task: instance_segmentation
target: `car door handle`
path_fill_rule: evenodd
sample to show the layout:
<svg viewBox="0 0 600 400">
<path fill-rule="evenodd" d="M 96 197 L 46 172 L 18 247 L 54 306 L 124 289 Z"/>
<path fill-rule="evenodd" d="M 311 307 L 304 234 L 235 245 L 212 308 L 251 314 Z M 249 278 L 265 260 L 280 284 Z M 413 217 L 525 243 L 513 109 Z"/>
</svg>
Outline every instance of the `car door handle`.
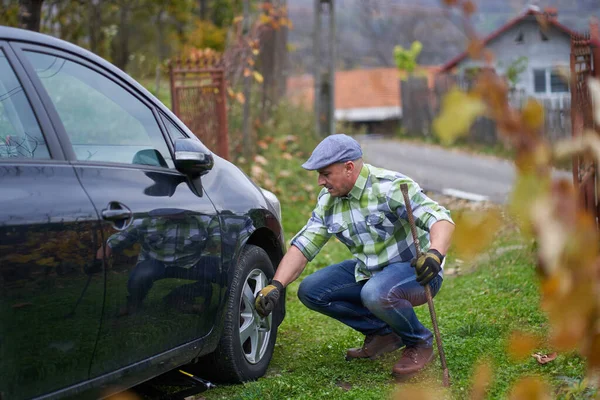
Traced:
<svg viewBox="0 0 600 400">
<path fill-rule="evenodd" d="M 112 221 L 116 221 L 123 220 L 131 218 L 132 214 L 131 211 L 124 209 L 106 209 L 102 211 L 102 217 L 106 220 Z"/>
<path fill-rule="evenodd" d="M 116 201 L 111 201 L 106 209 L 101 211 L 101 215 L 104 220 L 111 221 L 113 228 L 119 231 L 127 229 L 131 225 L 133 221 L 133 213 L 128 207 L 121 203 Z"/>
</svg>

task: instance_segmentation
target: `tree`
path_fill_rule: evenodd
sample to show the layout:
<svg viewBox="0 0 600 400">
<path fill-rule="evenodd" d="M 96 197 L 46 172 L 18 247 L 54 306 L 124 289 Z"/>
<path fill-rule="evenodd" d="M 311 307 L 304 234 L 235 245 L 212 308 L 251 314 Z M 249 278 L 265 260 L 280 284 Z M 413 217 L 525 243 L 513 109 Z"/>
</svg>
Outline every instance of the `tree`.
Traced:
<svg viewBox="0 0 600 400">
<path fill-rule="evenodd" d="M 417 59 L 423 48 L 422 44 L 418 41 L 414 41 L 411 45 L 409 49 L 405 49 L 401 46 L 395 46 L 394 51 L 394 59 L 397 67 L 400 71 L 404 71 L 410 76 L 414 71 L 417 65 Z"/>
<path fill-rule="evenodd" d="M 43 0 L 19 0 L 19 28 L 35 31 L 39 33 L 40 29 L 41 11 Z"/>
<path fill-rule="evenodd" d="M 521 74 L 527 70 L 528 58 L 524 56 L 521 56 L 508 65 L 505 72 L 505 76 L 509 82 L 511 89 L 515 89 L 519 81 Z"/>
</svg>

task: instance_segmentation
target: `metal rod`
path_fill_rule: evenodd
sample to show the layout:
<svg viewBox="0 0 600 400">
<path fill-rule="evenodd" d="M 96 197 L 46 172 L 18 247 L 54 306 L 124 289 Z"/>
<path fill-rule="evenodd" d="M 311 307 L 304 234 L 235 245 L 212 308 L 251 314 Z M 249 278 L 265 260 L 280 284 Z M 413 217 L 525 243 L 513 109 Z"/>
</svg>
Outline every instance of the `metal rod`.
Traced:
<svg viewBox="0 0 600 400">
<path fill-rule="evenodd" d="M 429 284 L 424 286 L 424 287 L 435 336 L 438 352 L 440 356 L 441 365 L 443 372 L 443 385 L 448 388 L 450 384 L 449 372 L 447 367 L 445 355 L 437 322 L 437 318 Z M 412 208 L 408 194 L 408 188 L 407 184 L 401 184 L 401 189 L 404 199 L 406 209 L 415 247 L 417 257 L 421 256 L 421 251 L 415 224 Z"/>
</svg>

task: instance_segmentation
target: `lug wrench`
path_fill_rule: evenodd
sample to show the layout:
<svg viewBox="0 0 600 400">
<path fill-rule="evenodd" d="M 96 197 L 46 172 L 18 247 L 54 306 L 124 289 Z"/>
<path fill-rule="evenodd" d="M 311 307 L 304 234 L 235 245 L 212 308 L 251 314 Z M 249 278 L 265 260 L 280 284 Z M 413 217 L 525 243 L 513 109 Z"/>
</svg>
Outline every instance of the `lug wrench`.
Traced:
<svg viewBox="0 0 600 400">
<path fill-rule="evenodd" d="M 443 370 L 443 384 L 445 387 L 449 387 L 450 381 L 449 373 L 446 362 L 445 354 L 443 348 L 433 301 L 429 284 L 424 286 L 424 287 L 435 336 L 438 352 L 440 356 L 441 365 Z M 415 247 L 417 257 L 421 256 L 421 251 L 416 229 L 412 208 L 408 194 L 408 188 L 407 184 L 401 184 L 401 189 L 404 199 L 406 209 Z"/>
</svg>

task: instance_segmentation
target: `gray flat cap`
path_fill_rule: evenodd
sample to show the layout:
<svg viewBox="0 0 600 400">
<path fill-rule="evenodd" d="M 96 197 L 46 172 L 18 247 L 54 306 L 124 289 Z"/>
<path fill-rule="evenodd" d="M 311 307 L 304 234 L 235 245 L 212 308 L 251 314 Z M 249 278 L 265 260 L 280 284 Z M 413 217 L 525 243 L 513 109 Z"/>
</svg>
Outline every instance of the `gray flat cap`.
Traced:
<svg viewBox="0 0 600 400">
<path fill-rule="evenodd" d="M 309 159 L 301 166 L 307 170 L 317 170 L 328 166 L 335 163 L 348 161 L 358 159 L 362 157 L 362 150 L 358 142 L 350 136 L 343 134 L 334 134 L 327 137 L 320 142 L 314 150 Z"/>
</svg>

